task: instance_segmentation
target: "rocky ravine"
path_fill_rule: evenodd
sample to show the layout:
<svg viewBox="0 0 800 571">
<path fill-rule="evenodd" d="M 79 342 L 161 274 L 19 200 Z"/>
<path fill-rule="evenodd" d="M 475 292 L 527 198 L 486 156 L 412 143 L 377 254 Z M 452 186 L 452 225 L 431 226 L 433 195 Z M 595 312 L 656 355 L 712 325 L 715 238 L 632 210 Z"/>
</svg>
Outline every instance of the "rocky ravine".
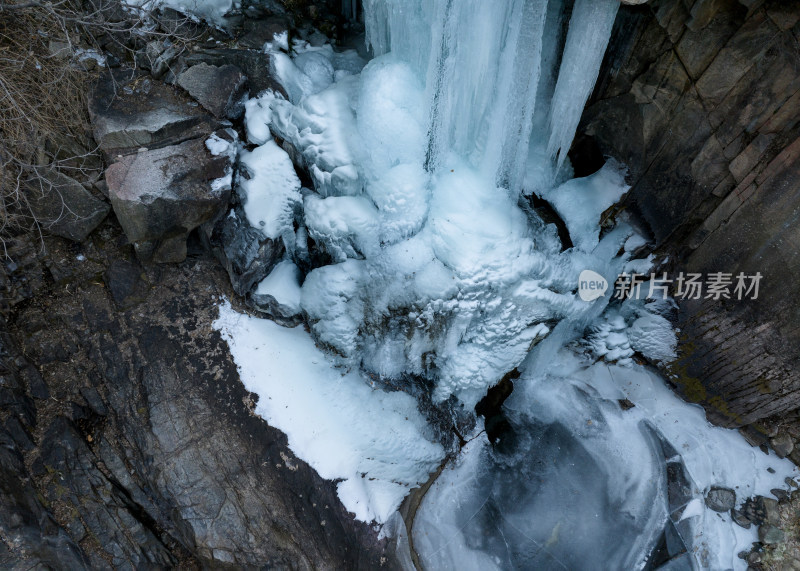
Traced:
<svg viewBox="0 0 800 571">
<path fill-rule="evenodd" d="M 171 53 L 166 44 L 142 46 L 136 58 L 149 61 L 147 74 L 117 67 L 100 77 L 90 103 L 95 138 L 109 166 L 104 181 L 60 180 L 60 195 L 71 209 L 86 205 L 93 216 L 49 225 L 51 236 L 40 241 L 22 236 L 7 243 L 8 255 L 0 275 L 3 287 L 0 398 L 0 568 L 139 568 L 166 567 L 395 568 L 393 547 L 368 525 L 356 522 L 337 500 L 335 482 L 325 481 L 288 449 L 285 436 L 253 414 L 255 397 L 244 390 L 226 344 L 211 326 L 223 295 L 241 306 L 238 296 L 266 274 L 280 252 L 257 236 L 212 230 L 230 205 L 231 154 L 212 154 L 205 142 L 216 131 L 219 142 L 236 138 L 230 120 L 241 116 L 240 97 L 247 90 L 271 87 L 268 56 L 229 40 L 225 49 L 205 50 L 200 42 L 190 54 Z M 243 44 L 290 23 L 291 15 L 279 10 L 233 28 Z M 101 193 L 109 197 L 115 211 L 102 221 L 109 208 Z M 212 192 L 212 180 L 223 180 Z"/>
</svg>

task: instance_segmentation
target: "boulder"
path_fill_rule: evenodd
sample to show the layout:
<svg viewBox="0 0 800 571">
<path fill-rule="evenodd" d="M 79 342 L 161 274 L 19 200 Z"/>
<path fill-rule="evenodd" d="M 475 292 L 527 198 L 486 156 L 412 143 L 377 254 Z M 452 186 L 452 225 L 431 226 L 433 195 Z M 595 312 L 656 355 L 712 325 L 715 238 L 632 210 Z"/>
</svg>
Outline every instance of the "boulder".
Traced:
<svg viewBox="0 0 800 571">
<path fill-rule="evenodd" d="M 57 171 L 48 169 L 28 181 L 27 186 L 27 196 L 31 210 L 40 226 L 47 232 L 78 242 L 82 241 L 103 221 L 110 209 L 108 203 L 96 197 L 74 179 Z"/>
<path fill-rule="evenodd" d="M 745 529 L 749 529 L 752 524 L 745 514 L 739 510 L 733 509 L 731 512 L 731 517 L 734 522 L 741 527 Z"/>
<path fill-rule="evenodd" d="M 736 502 L 736 496 L 735 491 L 727 488 L 719 487 L 712 487 L 706 495 L 705 500 L 706 504 L 711 510 L 722 513 L 732 510 L 735 506 Z"/>
<path fill-rule="evenodd" d="M 785 534 L 782 530 L 771 524 L 766 524 L 759 527 L 758 533 L 759 541 L 766 545 L 772 545 L 782 543 L 785 541 Z"/>
<path fill-rule="evenodd" d="M 247 302 L 248 306 L 263 314 L 273 321 L 287 327 L 293 327 L 303 322 L 304 318 L 303 314 L 295 308 L 286 306 L 282 304 L 272 296 L 254 293 L 248 297 Z"/>
<path fill-rule="evenodd" d="M 286 95 L 282 86 L 276 81 L 271 71 L 271 60 L 270 55 L 259 51 L 223 48 L 215 48 L 213 49 L 200 49 L 185 58 L 185 64 L 191 67 L 203 63 L 213 66 L 233 65 L 240 69 L 248 78 L 249 92 L 252 97 L 268 89 Z"/>
<path fill-rule="evenodd" d="M 207 245 L 227 271 L 234 290 L 238 295 L 245 296 L 262 280 L 266 277 L 283 255 L 285 249 L 282 240 L 274 241 L 264 236 L 263 232 L 251 226 L 247 220 L 241 206 L 237 206 L 226 215 L 204 226 L 202 235 Z"/>
<path fill-rule="evenodd" d="M 89 108 L 91 123 L 95 140 L 108 159 L 112 160 L 120 156 L 136 152 L 142 148 L 152 149 L 176 144 L 187 139 L 211 133 L 218 127 L 217 121 L 187 96 L 175 89 L 142 75 L 131 76 L 131 71 L 104 74 L 98 81 L 90 97 Z"/>
<path fill-rule="evenodd" d="M 274 41 L 276 35 L 286 33 L 288 42 L 288 31 L 290 27 L 288 19 L 281 16 L 273 16 L 269 17 L 256 19 L 245 19 L 243 24 L 244 32 L 242 36 L 237 40 L 237 46 L 247 49 L 262 50 L 265 44 Z"/>
<path fill-rule="evenodd" d="M 178 76 L 177 83 L 206 109 L 219 119 L 228 118 L 233 119 L 242 115 L 244 109 L 243 102 L 247 78 L 238 67 L 228 64 L 219 67 L 201 63 L 187 69 Z"/>
<path fill-rule="evenodd" d="M 770 444 L 772 448 L 780 458 L 784 458 L 790 455 L 794 449 L 794 443 L 791 437 L 787 433 L 782 433 L 777 435 L 770 440 Z"/>
<path fill-rule="evenodd" d="M 125 156 L 106 170 L 106 179 L 113 208 L 126 235 L 134 245 L 140 259 L 158 262 L 180 262 L 186 257 L 186 238 L 192 230 L 213 219 L 227 206 L 230 194 L 231 155 L 223 153 L 213 155 L 202 137 L 176 145 Z M 221 133 L 226 137 L 231 138 L 229 134 Z"/>
</svg>

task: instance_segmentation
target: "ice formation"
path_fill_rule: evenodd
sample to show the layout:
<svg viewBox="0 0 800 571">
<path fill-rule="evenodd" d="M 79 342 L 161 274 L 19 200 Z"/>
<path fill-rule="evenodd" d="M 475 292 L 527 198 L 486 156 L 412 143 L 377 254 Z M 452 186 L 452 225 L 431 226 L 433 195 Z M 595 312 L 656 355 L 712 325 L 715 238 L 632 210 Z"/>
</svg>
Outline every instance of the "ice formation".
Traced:
<svg viewBox="0 0 800 571">
<path fill-rule="evenodd" d="M 510 1 L 492 5 L 479 1 L 447 2 L 369 0 L 365 5 L 369 42 L 378 57 L 365 66 L 354 54 L 300 45 L 295 55 L 273 53 L 274 70 L 289 94 L 288 101 L 270 94 L 247 104 L 247 136 L 257 144 L 267 139 L 264 123 L 292 147 L 294 156 L 308 171 L 316 188 L 304 194 L 302 214 L 295 219 L 297 237 L 286 238 L 288 251 L 303 265 L 309 243 L 325 252 L 335 264 L 312 270 L 303 284 L 303 308 L 319 341 L 336 349 L 348 363 L 382 376 L 422 375 L 436 381 L 435 400 L 442 401 L 453 395 L 472 407 L 490 385 L 522 361 L 532 345 L 547 335 L 551 324 L 565 318 L 578 319 L 592 309 L 576 301 L 573 291 L 582 264 L 608 269 L 608 259 L 576 253 L 561 255 L 555 231 L 518 206 L 528 163 L 555 181 L 561 160 L 556 156 L 529 162 L 529 155 L 539 156 L 552 137 L 562 138 L 577 125 L 563 124 L 562 117 L 579 116 L 594 80 L 589 81 L 579 46 L 604 51 L 617 2 L 575 3 L 569 23 L 585 36 L 560 38 L 545 33 L 546 23 L 555 28 L 563 17 L 560 3 Z M 589 180 L 571 184 L 586 197 L 585 206 L 576 209 L 576 235 L 590 234 L 597 215 L 625 190 L 619 168 L 609 167 Z M 551 93 L 565 83 L 573 94 L 558 105 L 559 118 L 534 120 L 549 111 Z M 596 233 L 580 243 L 589 255 L 598 240 Z M 260 184 L 247 181 L 248 211 L 255 209 L 252 188 Z M 559 66 L 549 53 L 557 50 L 559 41 L 566 44 Z M 267 140 L 253 154 L 279 148 Z M 258 220 L 269 229 L 276 215 Z M 603 197 L 589 200 L 599 187 Z M 262 208 L 279 209 L 274 202 Z"/>
<path fill-rule="evenodd" d="M 366 382 L 402 384 L 414 377 L 431 383 L 433 403 L 458 402 L 470 411 L 490 386 L 516 367 L 524 373 L 509 405 L 517 441 L 502 453 L 477 435 L 426 496 L 413 539 L 430 568 L 476 568 L 543 566 L 641 568 L 664 526 L 675 525 L 699 566 L 739 565 L 727 557 L 753 534 L 718 522 L 694 502 L 710 484 L 738 485 L 743 493 L 762 492 L 793 471 L 786 464 L 748 451 L 737 435 L 709 427 L 700 410 L 679 402 L 659 379 L 633 365 L 635 352 L 655 362 L 673 358 L 676 338 L 667 318 L 670 303 L 651 299 L 611 300 L 611 293 L 586 303 L 576 294 L 580 272 L 591 269 L 612 284 L 621 271 L 649 272 L 654 258 L 631 259 L 646 242 L 621 219 L 601 233 L 599 219 L 626 191 L 624 167 L 611 161 L 591 177 L 571 180 L 566 152 L 596 78 L 618 6 L 617 0 L 364 0 L 364 18 L 374 59 L 366 63 L 353 51 L 341 52 L 296 40 L 292 46 L 271 43 L 272 63 L 289 99 L 268 91 L 246 104 L 246 137 L 255 148 L 241 154 L 245 173 L 238 188 L 250 224 L 286 246 L 287 257 L 257 289 L 302 310 L 321 353 L 307 333 L 236 314 L 225 304 L 217 325 L 225 332 L 248 388 L 262 395 L 258 412 L 289 435 L 290 448 L 325 477 L 338 478 L 341 501 L 360 519 L 387 522 L 408 490 L 424 481 L 445 455 L 410 396 L 373 389 Z M 694 485 L 678 522 L 665 498 L 666 463 L 682 462 Z M 555 226 L 545 224 L 527 202 L 532 193 L 547 199 L 563 219 L 575 246 L 564 251 Z M 722 458 L 726 445 L 754 461 L 738 470 Z M 291 163 L 306 171 L 314 188 L 302 188 Z M 631 412 L 618 406 L 625 397 L 635 404 Z M 757 479 L 768 464 L 777 476 Z"/>
</svg>

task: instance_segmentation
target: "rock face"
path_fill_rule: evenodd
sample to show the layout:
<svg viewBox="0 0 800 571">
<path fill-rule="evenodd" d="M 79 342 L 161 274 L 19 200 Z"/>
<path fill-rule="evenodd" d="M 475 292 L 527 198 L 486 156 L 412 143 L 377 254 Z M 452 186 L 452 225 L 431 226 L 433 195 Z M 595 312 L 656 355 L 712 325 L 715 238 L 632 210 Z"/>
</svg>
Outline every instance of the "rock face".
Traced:
<svg viewBox="0 0 800 571">
<path fill-rule="evenodd" d="M 216 183 L 232 173 L 230 158 L 227 154 L 212 155 L 202 137 L 176 145 L 125 156 L 106 170 L 106 179 L 113 208 L 128 238 L 135 246 L 139 257 L 159 262 L 180 262 L 186 257 L 186 238 L 192 230 L 213 218 L 227 207 L 230 195 L 230 184 Z"/>
<path fill-rule="evenodd" d="M 211 327 L 220 295 L 234 299 L 225 273 L 214 259 L 195 246 L 188 262 L 163 266 L 139 265 L 118 226 L 110 219 L 79 247 L 85 261 L 75 262 L 75 248 L 58 238 L 46 238 L 47 254 L 36 261 L 51 275 L 34 292 L 37 302 L 2 307 L 8 321 L 0 320 L 0 347 L 3 353 L 0 375 L 0 568 L 218 568 L 222 566 L 294 568 L 398 568 L 388 543 L 367 526 L 354 521 L 337 500 L 335 482 L 326 482 L 289 450 L 285 436 L 254 415 L 254 397 L 243 388 L 224 339 Z M 11 286 L 4 270 L 0 275 L 4 301 Z"/>
<path fill-rule="evenodd" d="M 270 70 L 270 55 L 259 51 L 222 48 L 214 49 L 200 49 L 185 58 L 185 64 L 191 67 L 204 63 L 208 65 L 220 67 L 228 65 L 234 66 L 241 70 L 248 78 L 250 96 L 255 96 L 265 90 L 270 89 L 280 93 L 285 93 L 282 87 L 274 78 Z"/>
<path fill-rule="evenodd" d="M 82 241 L 99 225 L 109 212 L 110 206 L 102 200 L 94 196 L 75 179 L 54 170 L 45 170 L 36 178 L 29 181 L 27 187 L 30 207 L 39 224 L 50 233 L 78 242 Z"/>
<path fill-rule="evenodd" d="M 800 52 L 796 49 L 800 28 L 800 5 L 774 0 L 764 2 L 655 0 L 644 6 L 622 6 L 598 86 L 583 119 L 581 131 L 595 139 L 603 153 L 620 158 L 630 166 L 632 187 L 624 205 L 650 228 L 655 245 L 674 259 L 673 272 L 763 274 L 758 300 L 689 300 L 681 302 L 677 326 L 680 330 L 679 360 L 668 371 L 683 395 L 704 405 L 713 421 L 730 427 L 770 422 L 770 417 L 797 411 L 800 386 L 800 313 L 798 309 L 800 258 L 800 229 L 795 220 L 800 203 L 800 102 Z"/>
</svg>

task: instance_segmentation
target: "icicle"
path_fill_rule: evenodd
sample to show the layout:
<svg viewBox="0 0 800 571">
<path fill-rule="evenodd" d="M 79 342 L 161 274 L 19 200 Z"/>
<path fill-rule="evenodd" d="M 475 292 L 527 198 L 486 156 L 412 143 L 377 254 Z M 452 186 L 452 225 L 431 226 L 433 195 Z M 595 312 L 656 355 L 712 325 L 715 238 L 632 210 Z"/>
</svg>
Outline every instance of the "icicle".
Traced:
<svg viewBox="0 0 800 571">
<path fill-rule="evenodd" d="M 516 51 L 510 78 L 498 83 L 498 97 L 505 95 L 506 103 L 499 109 L 501 117 L 497 122 L 500 128 L 495 130 L 496 135 L 489 138 L 489 150 L 501 149 L 500 158 L 490 161 L 491 167 L 496 169 L 497 184 L 516 193 L 521 186 L 531 133 L 541 71 L 542 47 L 545 19 L 547 11 L 547 0 L 527 1 L 522 10 L 516 47 Z M 505 88 L 510 84 L 510 89 Z"/>
<path fill-rule="evenodd" d="M 566 157 L 585 105 L 594 87 L 608 42 L 619 5 L 619 0 L 576 0 L 571 19 L 557 84 L 552 99 L 550 119 L 550 130 L 547 155 L 556 161 L 556 174 L 560 169 Z"/>
<path fill-rule="evenodd" d="M 358 0 L 342 0 L 342 12 L 346 19 L 352 22 L 356 22 L 358 18 Z"/>
</svg>

